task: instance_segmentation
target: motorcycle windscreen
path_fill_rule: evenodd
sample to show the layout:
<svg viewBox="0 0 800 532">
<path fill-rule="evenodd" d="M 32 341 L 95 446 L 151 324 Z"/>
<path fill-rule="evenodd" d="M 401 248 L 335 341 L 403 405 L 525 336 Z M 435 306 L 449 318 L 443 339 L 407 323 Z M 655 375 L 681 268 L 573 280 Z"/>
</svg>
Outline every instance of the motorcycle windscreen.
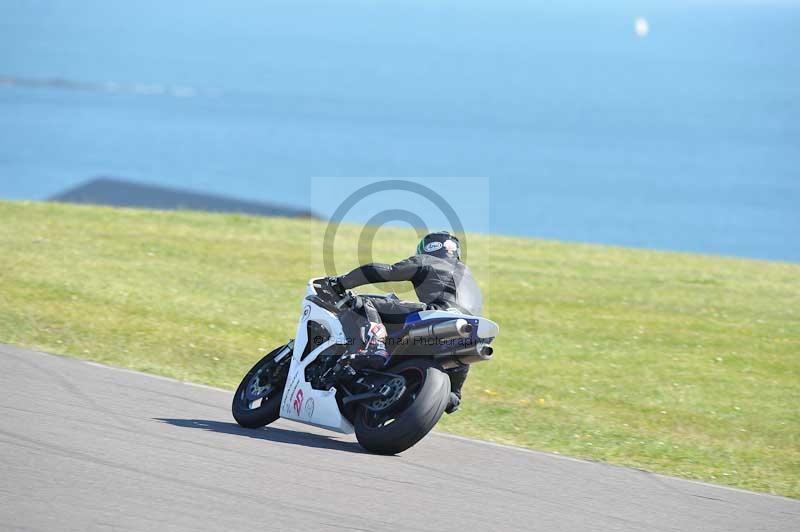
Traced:
<svg viewBox="0 0 800 532">
<path fill-rule="evenodd" d="M 472 275 L 467 273 L 457 280 L 456 291 L 457 302 L 460 307 L 468 313 L 477 316 L 481 315 L 483 301 L 481 291 Z"/>
</svg>

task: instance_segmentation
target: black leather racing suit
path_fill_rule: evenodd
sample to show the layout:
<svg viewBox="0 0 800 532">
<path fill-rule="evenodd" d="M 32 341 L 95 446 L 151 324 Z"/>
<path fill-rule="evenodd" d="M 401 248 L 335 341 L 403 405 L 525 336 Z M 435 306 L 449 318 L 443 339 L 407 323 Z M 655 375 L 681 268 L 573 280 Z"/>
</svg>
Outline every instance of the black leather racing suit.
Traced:
<svg viewBox="0 0 800 532">
<path fill-rule="evenodd" d="M 343 288 L 348 289 L 367 284 L 386 282 L 411 281 L 421 304 L 391 299 L 364 298 L 364 311 L 369 321 L 373 322 L 402 323 L 408 313 L 426 309 L 438 309 L 443 310 L 454 308 L 461 312 L 477 315 L 481 312 L 481 300 L 480 291 L 468 267 L 458 259 L 437 257 L 421 253 L 392 265 L 376 263 L 364 265 L 340 277 L 339 281 Z M 451 382 L 451 390 L 459 396 L 469 369 L 468 365 L 448 371 Z"/>
</svg>

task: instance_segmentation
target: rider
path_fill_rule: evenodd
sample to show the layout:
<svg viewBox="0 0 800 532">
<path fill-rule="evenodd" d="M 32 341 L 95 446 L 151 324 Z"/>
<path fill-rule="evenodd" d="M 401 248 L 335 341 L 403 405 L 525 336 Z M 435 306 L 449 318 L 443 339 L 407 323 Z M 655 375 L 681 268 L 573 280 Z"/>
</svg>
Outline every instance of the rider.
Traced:
<svg viewBox="0 0 800 532">
<path fill-rule="evenodd" d="M 387 334 L 382 318 L 389 320 L 420 310 L 443 310 L 454 309 L 472 314 L 480 314 L 480 292 L 470 270 L 461 260 L 461 248 L 459 240 L 449 232 L 443 231 L 429 234 L 419 242 L 415 255 L 392 265 L 376 263 L 366 264 L 342 276 L 330 278 L 331 284 L 339 289 L 345 290 L 372 283 L 406 281 L 412 282 L 417 296 L 422 304 L 404 302 L 394 299 L 358 298 L 369 323 L 362 333 L 365 347 L 353 355 L 355 360 L 360 360 L 363 364 L 377 369 L 383 366 L 388 356 L 384 344 Z M 451 413 L 458 409 L 461 399 L 461 389 L 467 377 L 469 364 L 448 371 L 451 384 L 451 396 L 446 412 Z"/>
</svg>

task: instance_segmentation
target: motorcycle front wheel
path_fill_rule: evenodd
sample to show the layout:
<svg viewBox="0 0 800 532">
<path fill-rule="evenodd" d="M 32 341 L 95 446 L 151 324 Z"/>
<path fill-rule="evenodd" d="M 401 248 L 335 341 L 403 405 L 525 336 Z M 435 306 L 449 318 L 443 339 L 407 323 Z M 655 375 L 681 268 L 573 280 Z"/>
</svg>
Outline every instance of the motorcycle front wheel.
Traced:
<svg viewBox="0 0 800 532">
<path fill-rule="evenodd" d="M 274 358 L 283 351 L 286 345 L 274 350 L 265 356 L 246 374 L 236 391 L 232 403 L 232 414 L 238 424 L 247 428 L 258 428 L 269 424 L 279 418 L 282 395 L 286 382 L 291 354 L 287 354 L 278 362 Z"/>
<path fill-rule="evenodd" d="M 396 403 L 384 409 L 375 408 L 375 404 L 360 405 L 355 415 L 354 428 L 358 443 L 367 450 L 379 454 L 396 454 L 406 450 L 418 442 L 434 427 L 441 417 L 449 401 L 450 389 L 449 377 L 433 359 L 419 358 L 402 363 L 386 371 L 404 376 L 406 389 Z"/>
</svg>

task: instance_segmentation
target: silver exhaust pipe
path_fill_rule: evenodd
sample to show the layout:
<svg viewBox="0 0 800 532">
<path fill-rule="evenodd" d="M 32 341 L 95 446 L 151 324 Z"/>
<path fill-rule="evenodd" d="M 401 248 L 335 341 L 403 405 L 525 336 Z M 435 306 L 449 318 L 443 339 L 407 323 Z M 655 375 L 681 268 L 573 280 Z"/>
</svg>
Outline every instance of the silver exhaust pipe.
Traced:
<svg viewBox="0 0 800 532">
<path fill-rule="evenodd" d="M 457 352 L 455 357 L 461 364 L 472 364 L 492 359 L 493 348 L 487 345 L 482 345 L 484 346 L 470 348 Z"/>
<path fill-rule="evenodd" d="M 480 344 L 468 348 L 462 349 L 449 353 L 436 356 L 436 359 L 445 370 L 465 365 L 491 360 L 493 353 L 493 348 L 487 345 Z"/>
<path fill-rule="evenodd" d="M 409 339 L 432 338 L 443 340 L 458 338 L 464 338 L 470 336 L 474 327 L 464 319 L 459 318 L 452 320 L 440 322 L 430 325 L 425 325 L 413 328 L 408 331 L 407 336 Z"/>
</svg>

